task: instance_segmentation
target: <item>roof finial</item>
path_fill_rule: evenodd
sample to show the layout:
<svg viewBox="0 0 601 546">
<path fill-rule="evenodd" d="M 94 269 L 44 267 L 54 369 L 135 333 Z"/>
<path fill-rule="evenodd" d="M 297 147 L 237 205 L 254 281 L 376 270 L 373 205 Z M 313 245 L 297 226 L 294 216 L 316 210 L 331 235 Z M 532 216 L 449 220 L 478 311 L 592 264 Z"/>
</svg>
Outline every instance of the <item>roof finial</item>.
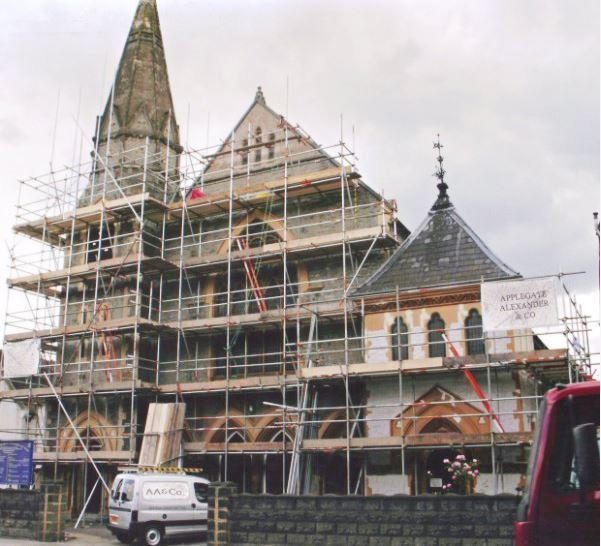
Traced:
<svg viewBox="0 0 601 546">
<path fill-rule="evenodd" d="M 265 100 L 261 86 L 258 86 L 257 89 L 255 97 L 255 101 L 260 103 L 265 104 Z"/>
<path fill-rule="evenodd" d="M 438 155 L 436 159 L 438 163 L 437 169 L 433 175 L 440 180 L 437 186 L 439 193 L 437 199 L 432 208 L 432 210 L 438 210 L 450 207 L 451 205 L 447 192 L 448 186 L 444 180 L 446 172 L 443 167 L 443 158 L 441 151 L 444 146 L 440 142 L 440 135 L 437 133 L 437 141 L 433 143 L 433 148 L 438 150 Z"/>
</svg>

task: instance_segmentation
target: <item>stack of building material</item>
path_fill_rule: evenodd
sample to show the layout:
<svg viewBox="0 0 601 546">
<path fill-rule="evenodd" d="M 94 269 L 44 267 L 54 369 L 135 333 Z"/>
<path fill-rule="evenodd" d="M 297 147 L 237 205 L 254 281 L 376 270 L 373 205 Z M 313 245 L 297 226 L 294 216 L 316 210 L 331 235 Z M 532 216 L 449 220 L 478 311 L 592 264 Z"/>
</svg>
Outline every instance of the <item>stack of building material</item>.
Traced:
<svg viewBox="0 0 601 546">
<path fill-rule="evenodd" d="M 138 465 L 153 467 L 164 465 L 173 467 L 173 462 L 179 457 L 180 453 L 185 412 L 185 403 L 151 403 L 149 407 Z"/>
</svg>

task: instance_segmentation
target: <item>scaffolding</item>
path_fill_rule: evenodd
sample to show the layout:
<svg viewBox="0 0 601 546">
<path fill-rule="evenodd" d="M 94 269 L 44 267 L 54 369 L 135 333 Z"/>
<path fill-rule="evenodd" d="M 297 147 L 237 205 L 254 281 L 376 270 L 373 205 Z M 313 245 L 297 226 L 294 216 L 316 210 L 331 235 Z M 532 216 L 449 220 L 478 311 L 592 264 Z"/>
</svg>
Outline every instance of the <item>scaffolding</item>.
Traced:
<svg viewBox="0 0 601 546">
<path fill-rule="evenodd" d="M 300 494 L 315 491 L 314 475 L 326 456 L 336 455 L 344 468 L 337 485 L 321 483 L 319 492 L 366 493 L 369 452 L 391 452 L 400 458 L 397 473 L 409 475 L 418 462 L 411 452 L 456 447 L 489 451 L 495 492 L 504 448 L 529 445 L 541 395 L 554 380 L 575 381 L 591 375 L 590 318 L 584 315 L 565 285 L 565 275 L 557 276 L 562 290 L 562 326 L 539 337 L 561 334 L 567 339 L 565 349 L 536 348 L 531 331 L 512 331 L 493 336 L 479 332 L 482 353 L 472 356 L 401 358 L 419 352 L 431 331 L 412 331 L 411 341 L 387 332 L 367 332 L 365 303 L 352 295 L 409 233 L 396 218 L 396 205 L 363 183 L 354 155 L 343 140 L 331 146 L 316 146 L 302 129 L 283 120 L 264 142 L 250 125 L 244 140 L 233 135 L 222 145 L 181 153 L 176 160 L 150 142 L 117 154 L 95 152 L 92 161 L 21 181 L 5 324 L 5 344 L 35 339 L 40 341 L 39 372 L 27 377 L 5 377 L 10 387 L 0 398 L 18 401 L 27 411 L 26 426 L 15 431 L 35 440 L 37 460 L 58 474 L 60 466 L 85 463 L 89 454 L 81 450 L 61 415 L 55 396 L 63 404 L 92 457 L 110 474 L 114 464 L 136 464 L 149 402 L 186 401 L 184 466 L 203 466 L 212 479 L 237 479 L 243 489 Z M 478 420 L 484 432 L 432 434 L 420 433 L 424 407 L 448 407 L 447 401 L 421 400 L 416 385 L 427 376 L 433 384 L 441 374 L 464 382 L 467 369 L 484 388 L 460 399 L 470 409 L 461 416 Z M 517 372 L 533 386 L 530 394 L 497 386 Z M 366 383 L 394 385 L 396 392 L 385 400 L 367 396 Z M 463 328 L 445 328 L 445 355 L 463 342 Z M 367 352 L 396 343 L 396 357 L 370 363 Z M 520 422 L 519 430 L 506 432 L 493 423 L 510 418 Z M 402 303 L 398 289 L 394 306 L 398 324 Z M 529 350 L 498 351 L 500 346 L 528 346 Z M 438 418 L 453 420 L 458 414 L 437 411 Z M 291 143 L 311 144 L 305 150 Z"/>
</svg>

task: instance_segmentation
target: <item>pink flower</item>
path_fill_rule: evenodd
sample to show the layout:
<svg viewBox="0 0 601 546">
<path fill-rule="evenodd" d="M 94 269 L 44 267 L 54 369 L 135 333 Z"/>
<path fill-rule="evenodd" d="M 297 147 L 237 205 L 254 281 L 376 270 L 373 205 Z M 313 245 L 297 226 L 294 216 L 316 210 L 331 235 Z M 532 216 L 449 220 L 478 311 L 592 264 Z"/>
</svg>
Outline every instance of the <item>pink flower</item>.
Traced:
<svg viewBox="0 0 601 546">
<path fill-rule="evenodd" d="M 474 476 L 478 476 L 479 474 L 479 470 L 477 469 L 475 470 L 474 471 Z"/>
<path fill-rule="evenodd" d="M 443 464 L 450 464 L 450 460 L 447 458 L 446 457 L 443 461 Z"/>
<path fill-rule="evenodd" d="M 467 473 L 469 476 L 473 476 L 473 472 L 472 471 L 468 471 Z"/>
<path fill-rule="evenodd" d="M 461 466 L 462 465 L 458 462 L 454 462 L 452 465 L 453 468 L 460 468 Z"/>
<path fill-rule="evenodd" d="M 465 455 L 460 454 L 456 456 L 456 460 L 461 461 L 465 461 L 466 459 Z"/>
</svg>

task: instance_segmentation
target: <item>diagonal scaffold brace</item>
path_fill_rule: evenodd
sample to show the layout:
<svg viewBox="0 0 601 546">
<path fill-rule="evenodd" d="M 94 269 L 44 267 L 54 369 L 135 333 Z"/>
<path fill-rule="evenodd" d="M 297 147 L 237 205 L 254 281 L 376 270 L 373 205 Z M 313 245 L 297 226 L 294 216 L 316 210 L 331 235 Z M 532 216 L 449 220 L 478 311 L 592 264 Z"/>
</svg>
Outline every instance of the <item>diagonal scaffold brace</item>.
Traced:
<svg viewBox="0 0 601 546">
<path fill-rule="evenodd" d="M 108 494 L 110 494 L 110 489 L 103 477 L 98 467 L 90 454 L 77 429 L 65 408 L 55 388 L 47 374 L 42 374 L 46 380 L 62 411 L 69 423 L 74 433 L 82 448 L 97 474 L 103 486 Z"/>
</svg>

